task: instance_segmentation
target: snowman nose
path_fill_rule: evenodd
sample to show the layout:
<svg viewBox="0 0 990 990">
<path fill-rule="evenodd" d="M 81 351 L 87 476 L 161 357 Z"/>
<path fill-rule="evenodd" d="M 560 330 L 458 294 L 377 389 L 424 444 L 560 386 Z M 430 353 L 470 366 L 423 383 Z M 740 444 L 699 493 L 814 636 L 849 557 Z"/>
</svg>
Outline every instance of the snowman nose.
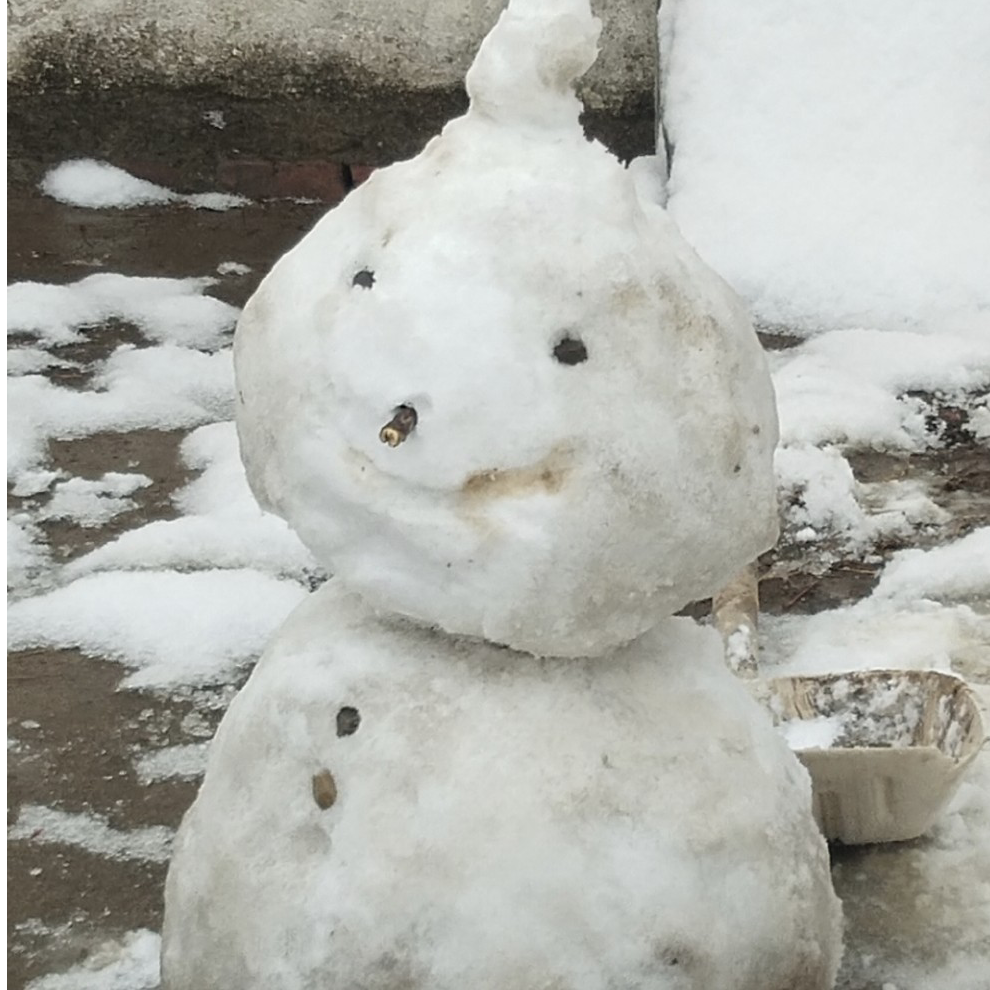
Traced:
<svg viewBox="0 0 990 990">
<path fill-rule="evenodd" d="M 399 405 L 393 412 L 392 419 L 382 427 L 379 433 L 379 439 L 391 447 L 395 447 L 402 443 L 416 427 L 418 418 L 416 411 L 411 405 Z"/>
</svg>

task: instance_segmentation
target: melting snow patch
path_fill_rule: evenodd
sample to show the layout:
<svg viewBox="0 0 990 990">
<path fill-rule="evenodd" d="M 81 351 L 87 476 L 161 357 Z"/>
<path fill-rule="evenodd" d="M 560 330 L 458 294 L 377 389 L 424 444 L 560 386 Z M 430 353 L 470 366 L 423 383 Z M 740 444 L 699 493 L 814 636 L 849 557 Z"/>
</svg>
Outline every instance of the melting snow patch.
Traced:
<svg viewBox="0 0 990 990">
<path fill-rule="evenodd" d="M 894 481 L 870 485 L 856 481 L 848 461 L 836 447 L 796 444 L 777 448 L 775 461 L 785 528 L 794 542 L 809 543 L 831 538 L 838 539 L 844 552 L 865 552 L 878 541 L 895 537 L 909 537 L 916 531 L 939 526 L 949 521 L 950 515 L 930 499 L 918 481 Z M 824 550 L 820 560 L 828 562 Z"/>
<path fill-rule="evenodd" d="M 8 594 L 24 592 L 39 575 L 45 571 L 49 562 L 49 556 L 44 540 L 44 535 L 27 513 L 15 513 L 7 518 L 7 574 Z"/>
<path fill-rule="evenodd" d="M 80 362 L 59 358 L 39 347 L 25 346 L 19 346 L 7 351 L 7 375 L 14 377 L 22 375 L 40 373 L 50 368 L 71 369 L 81 370 L 83 366 Z"/>
<path fill-rule="evenodd" d="M 166 862 L 170 855 L 174 830 L 165 826 L 148 826 L 125 831 L 112 828 L 103 817 L 92 813 L 72 813 L 37 805 L 26 805 L 21 808 L 17 821 L 8 828 L 8 839 L 23 840 L 41 844 L 57 844 L 74 846 L 96 855 L 119 860 L 141 860 L 153 862 Z"/>
<path fill-rule="evenodd" d="M 82 392 L 56 386 L 40 376 L 26 376 L 8 381 L 8 478 L 14 478 L 44 462 L 48 437 L 73 438 L 100 432 L 123 432 L 140 428 L 175 429 L 229 418 L 233 410 L 233 367 L 229 350 L 209 354 L 168 345 L 146 349 L 119 348 L 103 365 L 93 381 L 95 391 Z"/>
<path fill-rule="evenodd" d="M 14 603 L 8 611 L 8 647 L 12 649 L 47 648 L 77 648 L 87 655 L 111 657 L 136 670 L 124 683 L 130 687 L 167 686 L 216 683 L 259 654 L 272 632 L 307 593 L 296 583 L 250 570 L 215 570 L 190 573 L 164 572 L 131 573 L 111 572 L 89 575 L 54 591 Z"/>
<path fill-rule="evenodd" d="M 158 987 L 160 978 L 159 960 L 161 947 L 160 935 L 147 930 L 138 930 L 125 934 L 120 941 L 107 942 L 89 954 L 84 961 L 63 973 L 46 975 L 30 982 L 25 990 L 154 990 Z"/>
<path fill-rule="evenodd" d="M 114 273 L 99 273 L 67 285 L 27 282 L 14 283 L 7 289 L 7 332 L 32 335 L 47 344 L 68 344 L 83 339 L 83 330 L 111 319 L 121 320 L 137 327 L 145 337 L 154 342 L 209 349 L 214 349 L 226 342 L 237 318 L 238 308 L 202 293 L 216 281 L 211 278 L 167 278 L 130 276 Z"/>
<path fill-rule="evenodd" d="M 40 521 L 70 519 L 82 527 L 91 528 L 104 525 L 117 515 L 136 507 L 136 503 L 128 497 L 140 489 L 151 484 L 152 480 L 142 474 L 109 472 L 96 481 L 75 477 L 56 483 L 52 499 L 37 511 L 35 518 Z"/>
<path fill-rule="evenodd" d="M 782 438 L 775 459 L 786 524 L 794 541 L 809 543 L 836 536 L 848 550 L 861 552 L 883 538 L 906 537 L 918 529 L 942 525 L 950 517 L 929 498 L 918 482 L 857 483 L 843 450 L 850 448 L 920 452 L 940 443 L 932 430 L 931 408 L 920 393 L 950 395 L 974 418 L 978 429 L 985 391 L 990 385 L 990 334 L 933 337 L 922 333 L 848 330 L 825 333 L 791 350 L 771 354 Z"/>
<path fill-rule="evenodd" d="M 933 442 L 925 423 L 926 405 L 909 392 L 940 392 L 959 395 L 972 390 L 985 390 L 990 384 L 990 333 L 954 336 L 947 334 L 937 337 L 919 333 L 897 333 L 874 330 L 851 330 L 826 333 L 796 348 L 772 355 L 783 444 L 832 442 L 891 449 L 923 449 Z"/>
<path fill-rule="evenodd" d="M 217 273 L 222 276 L 234 275 L 235 276 L 242 276 L 248 274 L 252 271 L 251 267 L 245 264 L 234 261 L 227 261 L 220 263 L 217 267 Z"/>
<path fill-rule="evenodd" d="M 946 604 L 928 598 L 968 597 L 990 602 L 990 528 L 983 528 L 953 543 L 928 551 L 914 549 L 898 552 L 886 566 L 872 595 L 854 604 L 808 616 L 761 616 L 761 666 L 766 677 L 889 668 L 949 670 L 973 666 L 985 670 L 990 650 L 990 617 L 962 603 Z"/>
<path fill-rule="evenodd" d="M 126 208 L 144 205 L 159 205 L 173 203 L 184 203 L 195 208 L 221 211 L 246 205 L 251 201 L 241 196 L 219 193 L 184 195 L 134 176 L 124 170 L 106 163 L 90 159 L 81 159 L 62 163 L 47 173 L 39 186 L 43 193 L 63 203 L 86 208 Z"/>
<path fill-rule="evenodd" d="M 201 426 L 184 439 L 181 450 L 184 463 L 201 474 L 177 494 L 175 501 L 186 515 L 177 519 L 153 522 L 125 533 L 68 565 L 65 573 L 72 577 L 111 569 L 137 569 L 160 568 L 197 569 L 206 567 L 235 568 L 247 567 L 303 579 L 320 571 L 316 562 L 283 520 L 260 509 L 250 492 L 239 456 L 236 430 L 232 421 Z"/>
<path fill-rule="evenodd" d="M 201 776 L 205 771 L 209 742 L 203 743 L 173 746 L 142 755 L 135 763 L 135 769 L 139 780 L 142 785 L 169 779 L 193 779 Z"/>
</svg>

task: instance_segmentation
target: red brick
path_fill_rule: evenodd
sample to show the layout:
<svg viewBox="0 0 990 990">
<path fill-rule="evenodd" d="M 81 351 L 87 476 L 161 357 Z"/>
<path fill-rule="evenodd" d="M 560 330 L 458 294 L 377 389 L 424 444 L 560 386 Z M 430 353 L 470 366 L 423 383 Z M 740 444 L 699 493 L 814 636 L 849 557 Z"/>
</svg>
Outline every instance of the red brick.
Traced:
<svg viewBox="0 0 990 990">
<path fill-rule="evenodd" d="M 171 189 L 175 191 L 181 191 L 188 183 L 188 176 L 179 168 L 159 162 L 136 159 L 126 159 L 114 163 L 129 173 L 137 177 Z"/>
<path fill-rule="evenodd" d="M 218 181 L 222 188 L 256 199 L 277 198 L 307 198 L 333 204 L 342 200 L 347 191 L 344 169 L 340 164 L 328 162 L 273 162 L 245 159 L 229 159 L 220 162 L 217 172 Z"/>
<path fill-rule="evenodd" d="M 372 173 L 376 170 L 376 166 L 363 165 L 357 164 L 352 164 L 349 166 L 352 183 L 355 187 L 361 184 L 369 178 Z"/>
</svg>

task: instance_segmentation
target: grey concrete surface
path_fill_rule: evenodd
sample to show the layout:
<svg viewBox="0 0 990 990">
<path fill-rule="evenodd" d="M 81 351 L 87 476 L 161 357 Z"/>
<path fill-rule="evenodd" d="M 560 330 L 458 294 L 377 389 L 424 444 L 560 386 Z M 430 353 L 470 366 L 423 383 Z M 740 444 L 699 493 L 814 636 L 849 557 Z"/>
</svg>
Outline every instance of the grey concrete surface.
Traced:
<svg viewBox="0 0 990 990">
<path fill-rule="evenodd" d="M 378 165 L 412 155 L 445 121 L 464 110 L 463 76 L 480 41 L 498 17 L 505 0 L 168 0 L 10 0 L 8 32 L 9 154 L 15 158 L 52 160 L 69 154 L 168 160 L 205 167 L 218 156 L 240 155 L 281 160 L 327 159 Z M 604 26 L 600 55 L 583 84 L 587 129 L 624 158 L 653 151 L 654 90 L 657 65 L 656 0 L 592 0 Z"/>
</svg>

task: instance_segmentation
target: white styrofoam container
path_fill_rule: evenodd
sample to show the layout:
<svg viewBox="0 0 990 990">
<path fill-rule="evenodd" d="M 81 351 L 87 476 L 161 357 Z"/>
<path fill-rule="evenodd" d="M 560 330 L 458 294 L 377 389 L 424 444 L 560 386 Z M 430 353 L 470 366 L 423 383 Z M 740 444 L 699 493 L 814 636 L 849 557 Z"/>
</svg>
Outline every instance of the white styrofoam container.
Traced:
<svg viewBox="0 0 990 990">
<path fill-rule="evenodd" d="M 986 740 L 978 701 L 966 682 L 952 675 L 934 671 L 872 670 L 815 676 L 784 677 L 769 681 L 770 706 L 779 728 L 790 738 L 793 749 L 812 777 L 815 817 L 826 838 L 851 845 L 912 839 L 929 829 L 955 793 L 967 768 Z"/>
</svg>

